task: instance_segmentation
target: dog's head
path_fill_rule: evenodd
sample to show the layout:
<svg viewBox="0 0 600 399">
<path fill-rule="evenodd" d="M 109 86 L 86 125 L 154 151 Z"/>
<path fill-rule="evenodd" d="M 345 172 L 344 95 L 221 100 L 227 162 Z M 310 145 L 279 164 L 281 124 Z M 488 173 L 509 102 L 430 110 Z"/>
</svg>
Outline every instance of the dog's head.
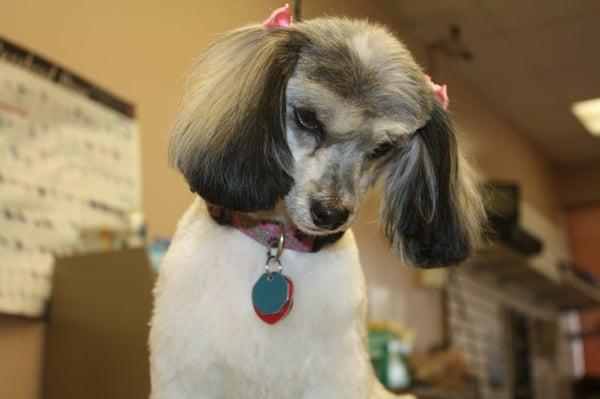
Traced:
<svg viewBox="0 0 600 399">
<path fill-rule="evenodd" d="M 381 175 L 384 192 L 381 208 L 382 225 L 393 247 L 412 263 L 421 266 L 447 265 L 462 261 L 468 256 L 478 236 L 481 205 L 474 183 L 466 176 L 467 166 L 459 156 L 455 134 L 447 112 L 436 100 L 430 85 L 404 45 L 382 27 L 361 21 L 329 18 L 303 22 L 285 29 L 250 26 L 225 34 L 203 53 L 192 70 L 182 108 L 170 139 L 170 160 L 184 175 L 192 189 L 209 202 L 233 210 L 248 212 L 270 209 L 282 202 L 290 219 L 303 231 L 317 235 L 341 231 L 348 228 L 357 213 L 364 193 Z"/>
</svg>

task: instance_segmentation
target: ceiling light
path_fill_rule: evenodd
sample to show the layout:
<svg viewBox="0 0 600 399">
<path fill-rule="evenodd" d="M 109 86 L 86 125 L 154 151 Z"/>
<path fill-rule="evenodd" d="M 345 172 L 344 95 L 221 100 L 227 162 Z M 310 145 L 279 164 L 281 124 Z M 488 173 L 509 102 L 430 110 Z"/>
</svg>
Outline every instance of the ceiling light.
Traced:
<svg viewBox="0 0 600 399">
<path fill-rule="evenodd" d="M 571 111 L 591 134 L 596 136 L 600 136 L 600 97 L 595 99 L 586 100 L 573 103 L 571 107 Z"/>
</svg>

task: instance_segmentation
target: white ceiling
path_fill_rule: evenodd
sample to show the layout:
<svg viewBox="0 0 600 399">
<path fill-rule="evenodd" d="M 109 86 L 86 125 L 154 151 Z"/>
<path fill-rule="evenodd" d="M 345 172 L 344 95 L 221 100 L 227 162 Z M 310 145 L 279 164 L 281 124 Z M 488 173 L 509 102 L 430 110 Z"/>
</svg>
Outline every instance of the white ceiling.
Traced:
<svg viewBox="0 0 600 399">
<path fill-rule="evenodd" d="M 600 160 L 600 138 L 594 138 L 585 130 L 570 112 L 571 103 L 578 100 L 600 97 L 600 0 L 391 0 L 398 8 L 408 36 L 425 43 L 448 37 L 449 24 L 456 23 L 461 27 L 463 42 L 474 55 L 471 62 L 452 61 L 456 67 L 515 125 L 528 135 L 550 159 L 560 164 L 576 164 Z"/>
</svg>

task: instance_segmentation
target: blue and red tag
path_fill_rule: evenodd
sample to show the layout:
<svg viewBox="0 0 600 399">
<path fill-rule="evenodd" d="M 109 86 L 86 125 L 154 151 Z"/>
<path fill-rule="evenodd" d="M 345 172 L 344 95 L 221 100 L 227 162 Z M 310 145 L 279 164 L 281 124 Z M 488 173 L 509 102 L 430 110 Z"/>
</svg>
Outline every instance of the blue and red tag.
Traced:
<svg viewBox="0 0 600 399">
<path fill-rule="evenodd" d="M 273 272 L 269 273 L 264 273 L 255 284 L 252 291 L 252 299 L 254 308 L 256 313 L 260 319 L 269 324 L 274 324 L 283 319 L 291 310 L 293 303 L 293 284 L 290 279 L 278 272 Z"/>
</svg>

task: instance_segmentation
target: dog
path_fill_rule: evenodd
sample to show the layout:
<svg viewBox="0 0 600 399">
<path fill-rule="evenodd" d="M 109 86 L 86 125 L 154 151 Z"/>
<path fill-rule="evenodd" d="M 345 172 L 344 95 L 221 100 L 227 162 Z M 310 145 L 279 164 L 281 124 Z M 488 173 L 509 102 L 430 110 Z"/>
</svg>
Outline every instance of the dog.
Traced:
<svg viewBox="0 0 600 399">
<path fill-rule="evenodd" d="M 198 197 L 181 219 L 161 267 L 154 293 L 155 301 L 150 335 L 152 399 L 297 399 L 380 399 L 396 397 L 384 390 L 372 371 L 367 347 L 365 282 L 351 228 L 366 190 L 381 186 L 381 226 L 393 250 L 408 264 L 427 268 L 462 263 L 474 249 L 479 238 L 483 211 L 476 181 L 458 147 L 456 134 L 444 102 L 444 92 L 428 80 L 405 46 L 382 26 L 363 21 L 331 17 L 290 24 L 281 22 L 250 25 L 224 34 L 203 52 L 191 70 L 182 104 L 169 141 L 169 158 Z"/>
</svg>

